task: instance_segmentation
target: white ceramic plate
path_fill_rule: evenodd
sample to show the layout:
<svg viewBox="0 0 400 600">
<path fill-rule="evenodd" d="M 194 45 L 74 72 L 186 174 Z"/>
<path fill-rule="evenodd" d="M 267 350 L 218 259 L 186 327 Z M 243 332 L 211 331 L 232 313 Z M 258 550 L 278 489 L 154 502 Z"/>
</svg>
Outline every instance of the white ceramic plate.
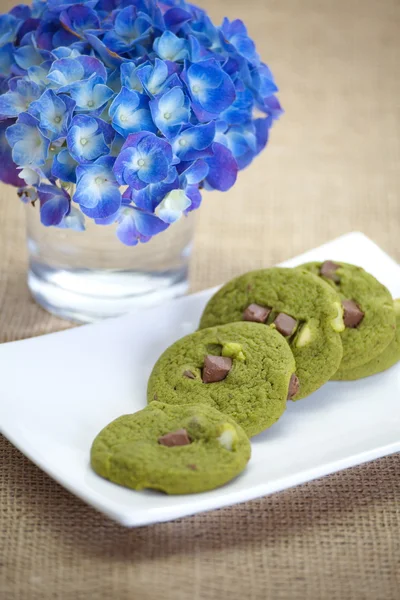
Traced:
<svg viewBox="0 0 400 600">
<path fill-rule="evenodd" d="M 137 314 L 46 336 L 0 346 L 0 420 L 2 433 L 27 456 L 63 486 L 99 510 L 126 526 L 137 526 L 169 520 L 263 496 L 400 450 L 400 363 L 387 372 L 359 382 L 329 383 L 310 397 L 297 403 L 288 403 L 288 410 L 275 426 L 252 440 L 253 456 L 246 471 L 233 482 L 217 490 L 197 495 L 172 497 L 154 492 L 136 492 L 117 486 L 98 477 L 90 470 L 89 453 L 92 440 L 102 427 L 118 416 L 139 410 L 146 405 L 146 382 L 156 359 L 173 341 L 196 329 L 202 309 L 214 290 L 208 290 Z M 352 262 L 363 266 L 387 285 L 395 297 L 400 297 L 400 267 L 378 247 L 361 233 L 352 233 L 289 261 L 285 265 L 294 266 L 305 261 L 330 259 Z"/>
</svg>

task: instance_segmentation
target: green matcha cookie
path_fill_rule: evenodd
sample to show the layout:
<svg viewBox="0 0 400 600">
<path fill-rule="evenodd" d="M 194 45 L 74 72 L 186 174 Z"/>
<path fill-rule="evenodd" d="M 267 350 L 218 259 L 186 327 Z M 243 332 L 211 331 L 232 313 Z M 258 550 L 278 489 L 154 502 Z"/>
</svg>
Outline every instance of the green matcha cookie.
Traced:
<svg viewBox="0 0 400 600">
<path fill-rule="evenodd" d="M 378 357 L 390 343 L 394 337 L 396 323 L 392 297 L 389 291 L 371 275 L 359 267 L 350 264 L 327 261 L 323 263 L 309 263 L 301 267 L 319 276 L 339 293 L 344 309 L 344 321 L 346 326 L 341 335 L 343 347 L 343 357 L 339 375 L 342 369 L 351 370 L 364 364 Z"/>
<path fill-rule="evenodd" d="M 316 390 L 332 377 L 338 368 L 342 357 L 342 345 L 339 333 L 344 328 L 340 300 L 337 294 L 315 276 L 305 271 L 281 268 L 275 268 L 247 273 L 229 282 L 210 299 L 201 319 L 200 328 L 244 320 L 257 322 L 262 332 L 269 328 L 265 325 L 272 325 L 289 343 L 296 361 L 296 374 L 299 380 L 299 389 L 292 399 L 297 400 L 303 398 Z"/>
<path fill-rule="evenodd" d="M 289 347 L 282 336 L 274 329 L 267 327 L 261 327 L 254 323 L 235 323 L 228 325 L 206 329 L 187 336 L 172 345 L 158 360 L 150 377 L 148 387 L 148 402 L 159 401 L 164 403 L 184 405 L 196 403 L 205 403 L 228 415 L 241 425 L 250 438 L 269 427 L 278 420 L 285 410 L 287 399 L 296 392 L 295 362 Z"/>
<path fill-rule="evenodd" d="M 169 494 L 186 494 L 207 491 L 223 485 L 233 479 L 243 471 L 251 456 L 251 447 L 245 432 L 230 418 L 209 406 L 201 405 L 170 406 L 154 401 L 150 406 L 134 414 L 122 416 L 111 423 L 100 432 L 94 441 L 91 450 L 91 465 L 95 472 L 102 477 L 120 485 L 137 490 L 148 488 L 159 490 Z"/>
<path fill-rule="evenodd" d="M 351 370 L 340 369 L 333 377 L 334 380 L 348 381 L 360 379 L 380 373 L 388 369 L 400 361 L 400 300 L 394 300 L 394 308 L 396 315 L 396 331 L 395 336 L 388 346 L 385 349 L 378 357 L 362 365 Z"/>
</svg>

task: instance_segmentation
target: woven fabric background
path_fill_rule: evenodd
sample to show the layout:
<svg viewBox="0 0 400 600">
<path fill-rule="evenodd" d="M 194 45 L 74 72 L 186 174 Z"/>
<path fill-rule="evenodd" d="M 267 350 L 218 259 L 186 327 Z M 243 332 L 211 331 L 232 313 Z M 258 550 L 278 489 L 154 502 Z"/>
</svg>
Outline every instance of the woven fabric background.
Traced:
<svg viewBox="0 0 400 600">
<path fill-rule="evenodd" d="M 105 518 L 62 489 L 4 440 L 0 439 L 0 599 L 5 600 L 78 600 L 95 599 L 231 600 L 245 598 L 249 600 L 397 600 L 400 596 L 400 456 L 389 457 L 261 500 L 165 524 L 128 531 Z M 207 197 L 199 214 L 191 278 L 193 291 L 213 285 L 248 269 L 271 265 L 351 230 L 362 230 L 400 262 L 400 2 L 394 0 L 197 0 L 218 21 L 225 15 L 245 19 L 263 57 L 269 62 L 277 78 L 286 115 L 273 131 L 269 148 L 243 175 L 232 192 Z M 26 258 L 22 209 L 12 189 L 0 185 L 0 343 L 62 329 L 70 325 L 44 313 L 30 298 L 25 284 Z M 15 3 L 11 0 L 1 0 L 1 10 L 7 10 Z"/>
</svg>

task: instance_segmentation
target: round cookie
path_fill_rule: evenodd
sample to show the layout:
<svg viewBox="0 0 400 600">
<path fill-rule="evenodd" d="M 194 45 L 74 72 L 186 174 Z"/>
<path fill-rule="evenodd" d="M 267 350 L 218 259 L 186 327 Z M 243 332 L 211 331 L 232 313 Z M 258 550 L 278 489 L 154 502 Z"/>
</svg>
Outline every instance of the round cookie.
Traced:
<svg viewBox="0 0 400 600">
<path fill-rule="evenodd" d="M 296 363 L 296 374 L 299 378 L 300 388 L 292 399 L 297 400 L 306 397 L 328 381 L 337 370 L 342 359 L 342 345 L 339 333 L 344 328 L 339 296 L 317 277 L 305 271 L 283 268 L 273 268 L 248 273 L 233 280 L 220 289 L 209 301 L 202 316 L 200 324 L 201 328 L 247 319 L 258 322 L 258 327 L 265 331 L 265 324 L 272 324 L 280 331 L 291 347 Z"/>
<path fill-rule="evenodd" d="M 328 261 L 323 263 L 315 262 L 300 266 L 317 275 L 337 291 L 345 307 L 344 319 L 346 327 L 341 335 L 343 347 L 343 357 L 340 369 L 344 368 L 348 371 L 360 366 L 378 357 L 394 338 L 396 323 L 392 297 L 390 291 L 362 268 L 350 264 Z"/>
<path fill-rule="evenodd" d="M 91 466 L 98 475 L 120 485 L 137 490 L 148 488 L 162 491 L 168 494 L 186 494 L 202 492 L 224 485 L 242 472 L 250 458 L 251 452 L 250 443 L 244 431 L 230 418 L 209 406 L 201 405 L 172 406 L 154 402 L 144 409 L 134 414 L 122 416 L 105 427 L 94 440 L 91 450 Z"/>
<path fill-rule="evenodd" d="M 400 299 L 394 301 L 394 308 L 396 315 L 396 331 L 395 336 L 388 346 L 385 349 L 378 357 L 362 365 L 351 370 L 347 370 L 340 368 L 338 372 L 333 376 L 332 380 L 345 381 L 350 381 L 365 378 L 382 372 L 390 368 L 400 361 Z"/>
<path fill-rule="evenodd" d="M 253 436 L 268 428 L 280 418 L 286 408 L 287 398 L 294 392 L 296 381 L 294 374 L 296 368 L 293 356 L 283 337 L 275 330 L 268 327 L 260 327 L 254 323 L 236 323 L 198 331 L 181 339 L 167 349 L 157 362 L 150 377 L 148 385 L 148 402 L 159 401 L 169 404 L 183 405 L 197 403 L 205 403 L 232 417 L 244 430 L 249 437 Z"/>
</svg>

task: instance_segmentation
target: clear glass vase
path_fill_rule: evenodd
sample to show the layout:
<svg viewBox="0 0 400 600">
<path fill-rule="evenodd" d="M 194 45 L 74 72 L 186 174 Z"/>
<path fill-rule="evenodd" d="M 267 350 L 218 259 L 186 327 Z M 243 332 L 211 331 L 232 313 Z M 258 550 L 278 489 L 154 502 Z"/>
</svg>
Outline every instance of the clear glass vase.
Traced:
<svg viewBox="0 0 400 600">
<path fill-rule="evenodd" d="M 35 300 L 48 311 L 63 318 L 79 322 L 90 322 L 131 312 L 143 307 L 151 306 L 186 293 L 188 289 L 188 269 L 194 231 L 194 216 L 184 217 L 147 243 L 131 247 L 124 246 L 116 237 L 115 226 L 100 226 L 88 221 L 86 232 L 43 227 L 40 221 L 38 206 L 28 204 L 26 208 L 27 234 L 29 257 L 28 285 Z"/>
</svg>

